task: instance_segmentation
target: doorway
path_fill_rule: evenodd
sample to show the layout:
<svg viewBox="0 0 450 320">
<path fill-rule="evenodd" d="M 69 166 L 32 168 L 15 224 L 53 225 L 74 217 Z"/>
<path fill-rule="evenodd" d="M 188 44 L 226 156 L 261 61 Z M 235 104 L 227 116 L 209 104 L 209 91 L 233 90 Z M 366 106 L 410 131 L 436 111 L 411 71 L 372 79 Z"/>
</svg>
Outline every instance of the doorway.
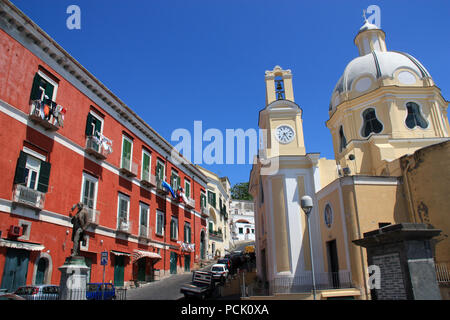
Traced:
<svg viewBox="0 0 450 320">
<path fill-rule="evenodd" d="M 37 265 L 37 269 L 36 273 L 35 282 L 36 285 L 45 284 L 45 274 L 47 270 L 48 266 L 48 260 L 45 258 L 40 258 Z"/>
<path fill-rule="evenodd" d="M 327 242 L 327 250 L 328 262 L 330 274 L 331 281 L 330 281 L 334 289 L 335 288 L 339 288 L 340 284 L 339 279 L 339 266 L 337 250 L 336 240 L 332 240 Z"/>
<path fill-rule="evenodd" d="M 189 254 L 188 254 L 184 256 L 184 270 L 187 272 L 191 271 L 190 270 L 190 264 L 191 258 Z"/>
<path fill-rule="evenodd" d="M 3 273 L 1 288 L 3 289 L 7 289 L 7 292 L 14 292 L 17 288 L 26 284 L 27 274 L 28 270 L 29 256 L 29 251 L 17 249 L 8 249 L 7 251 Z"/>
<path fill-rule="evenodd" d="M 170 252 L 170 274 L 177 274 L 177 260 L 178 258 L 176 253 L 174 252 Z"/>
<path fill-rule="evenodd" d="M 137 280 L 140 281 L 146 281 L 146 259 L 144 258 L 142 258 L 137 261 L 138 270 L 137 275 Z"/>
<path fill-rule="evenodd" d="M 124 284 L 124 266 L 125 268 L 124 256 L 118 256 L 116 255 L 114 259 L 115 260 L 114 269 L 114 285 L 117 287 L 122 287 Z"/>
</svg>

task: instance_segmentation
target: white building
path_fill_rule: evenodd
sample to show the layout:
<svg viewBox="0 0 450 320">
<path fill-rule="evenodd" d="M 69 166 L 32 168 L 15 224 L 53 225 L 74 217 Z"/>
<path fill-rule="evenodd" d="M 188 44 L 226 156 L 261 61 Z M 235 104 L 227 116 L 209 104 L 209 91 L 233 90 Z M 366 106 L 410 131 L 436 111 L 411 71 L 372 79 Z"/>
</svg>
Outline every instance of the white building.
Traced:
<svg viewBox="0 0 450 320">
<path fill-rule="evenodd" d="M 253 201 L 245 200 L 232 200 L 230 206 L 231 220 L 230 225 L 232 241 L 235 244 L 241 241 L 248 241 L 255 240 L 255 230 L 254 209 L 254 205 Z"/>
</svg>

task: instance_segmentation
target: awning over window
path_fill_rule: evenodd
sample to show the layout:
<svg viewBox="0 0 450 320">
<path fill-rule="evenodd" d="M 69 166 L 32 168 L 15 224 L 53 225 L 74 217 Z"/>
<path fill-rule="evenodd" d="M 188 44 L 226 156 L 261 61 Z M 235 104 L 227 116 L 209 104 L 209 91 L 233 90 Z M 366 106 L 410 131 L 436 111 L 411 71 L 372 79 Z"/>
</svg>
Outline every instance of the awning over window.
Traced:
<svg viewBox="0 0 450 320">
<path fill-rule="evenodd" d="M 119 251 L 111 250 L 110 252 L 115 255 L 120 256 L 131 256 L 131 254 L 129 253 Z"/>
<path fill-rule="evenodd" d="M 9 240 L 4 239 L 0 239 L 0 247 L 4 247 L 16 249 L 22 249 L 32 251 L 40 251 L 42 250 L 46 247 L 40 244 L 24 242 Z"/>
<path fill-rule="evenodd" d="M 143 257 L 146 257 L 156 259 L 161 259 L 161 257 L 158 253 L 145 251 L 139 250 L 135 250 L 133 254 L 133 262 L 137 261 L 138 260 Z"/>
</svg>

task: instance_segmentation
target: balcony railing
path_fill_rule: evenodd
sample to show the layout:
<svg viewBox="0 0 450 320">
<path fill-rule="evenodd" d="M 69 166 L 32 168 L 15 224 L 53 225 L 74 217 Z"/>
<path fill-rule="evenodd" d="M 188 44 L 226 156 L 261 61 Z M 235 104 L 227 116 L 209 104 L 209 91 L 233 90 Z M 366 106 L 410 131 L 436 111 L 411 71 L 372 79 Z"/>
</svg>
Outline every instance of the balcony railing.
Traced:
<svg viewBox="0 0 450 320">
<path fill-rule="evenodd" d="M 156 180 L 156 176 L 144 171 L 143 174 L 141 182 L 141 184 L 147 187 L 156 187 L 157 184 Z"/>
<path fill-rule="evenodd" d="M 118 224 L 117 229 L 116 231 L 120 233 L 131 234 L 132 226 L 132 221 L 121 219 Z"/>
<path fill-rule="evenodd" d="M 450 262 L 443 262 L 439 263 L 436 263 L 435 266 L 437 281 L 440 284 L 449 285 L 450 283 Z"/>
<path fill-rule="evenodd" d="M 105 141 L 104 142 L 102 138 L 99 138 L 95 136 L 88 136 L 86 140 L 86 146 L 85 150 L 87 153 L 92 155 L 98 159 L 103 160 L 105 160 L 112 151 L 111 144 Z"/>
<path fill-rule="evenodd" d="M 85 207 L 86 210 L 88 214 L 88 222 L 91 226 L 95 226 L 99 225 L 99 221 L 100 211 L 92 209 L 92 208 Z"/>
<path fill-rule="evenodd" d="M 221 230 L 209 230 L 209 235 L 210 239 L 215 240 L 222 241 L 223 239 L 223 235 Z"/>
<path fill-rule="evenodd" d="M 139 227 L 139 238 L 144 239 L 149 239 L 150 237 L 149 238 L 149 233 L 150 229 L 149 226 L 141 225 Z"/>
<path fill-rule="evenodd" d="M 138 172 L 138 164 L 134 162 L 133 163 L 130 159 L 124 158 L 122 158 L 122 167 L 118 170 L 122 173 L 130 177 L 136 177 Z"/>
<path fill-rule="evenodd" d="M 13 197 L 13 203 L 19 204 L 35 209 L 42 210 L 44 206 L 45 198 L 45 194 L 41 192 L 27 187 L 23 185 L 18 184 L 14 186 Z"/>
<path fill-rule="evenodd" d="M 29 119 L 38 124 L 42 126 L 47 130 L 56 131 L 63 126 L 64 120 L 65 109 L 61 106 L 52 101 L 47 99 L 45 103 L 39 100 L 35 100 L 31 101 Z"/>
<path fill-rule="evenodd" d="M 202 205 L 201 210 L 201 215 L 204 217 L 209 217 L 209 210 L 208 205 L 204 206 L 205 205 Z"/>
<path fill-rule="evenodd" d="M 308 272 L 299 276 L 291 277 L 293 276 L 277 276 L 270 282 L 270 286 L 272 293 L 303 293 L 312 292 L 313 288 L 312 273 Z M 351 273 L 347 271 L 341 271 L 337 272 L 315 273 L 316 290 L 354 288 L 351 278 Z"/>
<path fill-rule="evenodd" d="M 186 207 L 190 209 L 194 209 L 195 207 L 195 200 L 190 198 L 187 198 L 187 202 L 185 204 Z"/>
<path fill-rule="evenodd" d="M 156 189 L 157 193 L 158 193 L 162 195 L 166 195 L 170 192 L 167 189 L 162 186 L 162 184 L 163 180 L 162 180 L 157 177 L 156 178 Z"/>
</svg>

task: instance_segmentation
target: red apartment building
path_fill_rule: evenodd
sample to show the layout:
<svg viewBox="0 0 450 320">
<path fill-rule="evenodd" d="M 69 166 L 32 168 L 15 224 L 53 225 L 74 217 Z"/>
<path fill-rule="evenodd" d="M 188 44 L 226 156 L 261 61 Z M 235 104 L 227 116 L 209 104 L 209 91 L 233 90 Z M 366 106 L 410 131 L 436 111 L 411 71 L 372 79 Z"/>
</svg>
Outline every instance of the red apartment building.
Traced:
<svg viewBox="0 0 450 320">
<path fill-rule="evenodd" d="M 11 291 L 23 284 L 59 283 L 60 273 L 58 269 L 72 252 L 72 226 L 69 214 L 72 206 L 81 201 L 88 208 L 90 225 L 81 252 L 90 267 L 89 282 L 102 282 L 101 252 L 107 252 L 108 260 L 105 269 L 105 282 L 113 281 L 116 286 L 125 286 L 132 281 L 151 281 L 155 275 L 190 270 L 202 257 L 206 248 L 207 214 L 203 212 L 207 179 L 194 165 L 179 157 L 182 164 L 174 165 L 171 156 L 173 147 L 63 49 L 40 28 L 10 2 L 1 0 L 0 5 L 0 143 L 3 155 L 0 159 L 0 270 L 1 288 Z M 186 191 L 188 203 L 180 202 L 170 196 L 160 185 L 162 176 L 175 187 L 181 185 Z"/>
</svg>

